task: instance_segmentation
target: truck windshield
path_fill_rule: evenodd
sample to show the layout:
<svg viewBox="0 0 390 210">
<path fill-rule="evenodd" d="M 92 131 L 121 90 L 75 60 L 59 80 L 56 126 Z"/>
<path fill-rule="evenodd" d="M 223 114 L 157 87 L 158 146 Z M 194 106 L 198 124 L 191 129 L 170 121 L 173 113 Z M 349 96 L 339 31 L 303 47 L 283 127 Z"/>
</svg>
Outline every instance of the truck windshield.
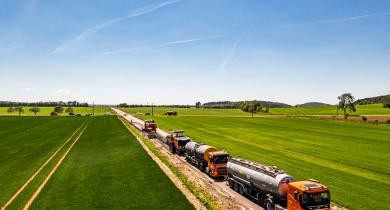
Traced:
<svg viewBox="0 0 390 210">
<path fill-rule="evenodd" d="M 184 133 L 182 132 L 178 132 L 177 134 L 176 132 L 176 137 L 184 137 Z"/>
<path fill-rule="evenodd" d="M 330 205 L 330 193 L 328 192 L 322 192 L 320 193 L 304 193 L 303 200 L 303 207 L 315 206 L 324 205 Z"/>
<path fill-rule="evenodd" d="M 228 157 L 224 155 L 220 155 L 222 156 L 218 156 L 214 157 L 213 163 L 218 164 L 227 163 L 228 159 Z"/>
</svg>

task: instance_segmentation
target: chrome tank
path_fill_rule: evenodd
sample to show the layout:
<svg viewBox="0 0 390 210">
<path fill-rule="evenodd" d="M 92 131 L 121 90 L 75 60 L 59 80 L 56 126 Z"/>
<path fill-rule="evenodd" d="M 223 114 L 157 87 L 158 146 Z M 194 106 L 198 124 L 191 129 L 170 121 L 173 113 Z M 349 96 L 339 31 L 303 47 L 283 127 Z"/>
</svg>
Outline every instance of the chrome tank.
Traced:
<svg viewBox="0 0 390 210">
<path fill-rule="evenodd" d="M 200 144 L 198 142 L 190 141 L 192 142 L 188 142 L 185 146 L 185 150 L 187 154 L 192 156 L 196 154 L 194 154 L 195 152 L 195 147 Z"/>
<path fill-rule="evenodd" d="M 262 192 L 274 194 L 284 197 L 287 195 L 288 186 L 288 182 L 292 182 L 296 180 L 287 174 L 283 171 L 275 167 L 268 166 L 257 163 L 247 160 L 239 158 L 230 158 L 227 164 L 228 176 L 239 181 L 248 185 L 251 185 L 262 191 Z"/>
</svg>

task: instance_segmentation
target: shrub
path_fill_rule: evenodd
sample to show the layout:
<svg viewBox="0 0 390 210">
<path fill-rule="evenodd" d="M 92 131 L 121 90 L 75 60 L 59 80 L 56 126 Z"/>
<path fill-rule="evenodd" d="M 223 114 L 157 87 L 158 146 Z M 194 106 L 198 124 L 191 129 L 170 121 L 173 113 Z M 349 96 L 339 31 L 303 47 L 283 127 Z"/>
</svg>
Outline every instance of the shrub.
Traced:
<svg viewBox="0 0 390 210">
<path fill-rule="evenodd" d="M 383 107 L 386 108 L 390 108 L 390 102 L 387 102 L 383 104 Z"/>
<path fill-rule="evenodd" d="M 367 121 L 367 117 L 366 116 L 362 116 L 362 121 L 366 122 Z"/>
</svg>

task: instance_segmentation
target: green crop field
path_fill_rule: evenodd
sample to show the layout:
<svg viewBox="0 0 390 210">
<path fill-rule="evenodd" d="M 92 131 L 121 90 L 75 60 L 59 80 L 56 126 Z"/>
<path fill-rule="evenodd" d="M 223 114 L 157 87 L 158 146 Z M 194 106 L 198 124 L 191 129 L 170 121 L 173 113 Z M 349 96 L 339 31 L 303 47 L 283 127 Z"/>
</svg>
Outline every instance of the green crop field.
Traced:
<svg viewBox="0 0 390 210">
<path fill-rule="evenodd" d="M 8 198 L 39 168 L 52 153 L 72 135 L 82 123 L 86 121 L 87 117 L 69 118 L 63 118 L 41 117 L 36 118 L 28 117 L 0 117 L 0 205 L 1 207 Z"/>
<path fill-rule="evenodd" d="M 39 172 L 7 207 L 7 209 L 22 209 L 34 192 L 46 177 L 60 158 L 81 133 L 83 126 L 87 128 L 33 203 L 30 209 L 122 209 L 126 208 L 135 209 L 194 209 L 184 196 L 146 153 L 135 139 L 116 116 L 76 117 L 28 117 L 2 116 L 0 120 L 0 204 L 2 208 L 15 192 L 37 171 Z M 45 167 L 41 167 L 58 148 L 62 148 L 48 163 Z M 68 143 L 64 144 L 69 139 Z"/>
<path fill-rule="evenodd" d="M 154 116 L 158 126 L 166 130 L 171 129 L 184 129 L 193 140 L 206 143 L 221 149 L 227 150 L 232 156 L 239 156 L 263 163 L 276 166 L 285 170 L 298 180 L 313 178 L 319 180 L 330 188 L 332 195 L 333 201 L 352 209 L 387 209 L 390 205 L 390 196 L 385 196 L 390 189 L 390 126 L 383 125 L 379 126 L 367 123 L 321 120 L 296 119 L 292 118 L 245 117 L 187 116 L 179 113 L 178 117 L 166 116 Z M 228 116 L 232 110 L 228 110 Z M 131 108 L 131 112 L 136 111 Z"/>
<path fill-rule="evenodd" d="M 191 108 L 176 108 L 158 107 L 154 107 L 154 115 L 161 115 L 167 111 L 176 111 L 179 116 L 218 116 L 231 117 L 237 116 L 239 117 L 248 116 L 252 115 L 239 109 L 198 109 L 193 107 Z M 270 108 L 270 114 L 281 115 L 336 115 L 336 106 L 322 106 L 320 107 L 300 107 L 278 108 Z M 383 108 L 382 104 L 371 104 L 369 105 L 360 105 L 356 106 L 357 112 L 350 114 L 359 115 L 390 115 L 390 108 Z M 121 108 L 131 114 L 141 113 L 144 115 L 152 112 L 152 107 L 141 107 L 139 108 Z M 254 116 L 264 116 L 264 114 L 258 114 Z M 341 110 L 338 114 L 342 114 Z"/>
<path fill-rule="evenodd" d="M 300 107 L 278 108 L 271 108 L 270 111 L 271 114 L 276 114 L 297 115 L 336 115 L 337 111 L 337 110 L 336 106 L 320 106 L 316 107 Z M 357 105 L 356 107 L 357 111 L 350 114 L 359 115 L 390 115 L 390 109 L 388 108 L 383 108 L 383 104 L 370 104 L 368 105 Z M 339 111 L 339 114 L 342 114 L 342 111 Z"/>
<path fill-rule="evenodd" d="M 178 108 L 154 107 L 154 114 L 157 115 L 163 115 L 165 112 L 170 111 L 175 111 L 177 112 L 179 116 L 232 116 L 230 117 L 237 116 L 248 116 L 251 114 L 241 111 L 243 110 L 237 109 L 208 109 L 186 108 Z M 151 107 L 143 107 L 139 108 L 121 108 L 128 113 L 132 114 L 141 113 L 144 115 L 147 113 L 151 113 L 152 111 Z"/>
<path fill-rule="evenodd" d="M 84 115 L 88 113 L 92 113 L 93 112 L 93 108 L 91 107 L 74 107 L 74 113 L 77 114 L 79 113 L 80 114 Z M 37 113 L 37 116 L 49 116 L 51 112 L 55 111 L 54 110 L 54 107 L 38 107 L 40 108 L 40 112 Z M 95 107 L 95 115 L 103 115 L 107 112 L 111 112 L 111 109 L 108 107 Z M 19 113 L 17 112 L 8 113 L 7 110 L 9 108 L 5 107 L 0 107 L 0 115 L 19 115 Z M 29 111 L 30 107 L 23 107 L 24 111 L 25 112 L 20 115 L 34 115 L 34 113 Z M 68 116 L 67 112 L 66 114 L 65 111 L 66 107 L 64 107 L 64 113 L 61 114 L 61 116 Z"/>
<path fill-rule="evenodd" d="M 65 209 L 193 209 L 192 205 L 188 202 L 184 196 L 173 184 L 157 165 L 146 153 L 117 117 L 113 116 L 109 117 L 97 117 L 93 118 L 88 128 L 74 148 L 33 204 L 31 209 L 56 209 L 60 208 Z"/>
</svg>

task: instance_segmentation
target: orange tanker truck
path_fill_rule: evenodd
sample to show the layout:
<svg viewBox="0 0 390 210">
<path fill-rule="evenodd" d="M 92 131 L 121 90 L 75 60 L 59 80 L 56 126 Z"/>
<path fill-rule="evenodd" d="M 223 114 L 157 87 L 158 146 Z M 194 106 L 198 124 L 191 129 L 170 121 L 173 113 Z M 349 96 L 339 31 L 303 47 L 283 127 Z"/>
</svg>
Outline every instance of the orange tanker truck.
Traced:
<svg viewBox="0 0 390 210">
<path fill-rule="evenodd" d="M 143 128 L 143 132 L 144 130 L 147 134 L 149 139 L 150 138 L 156 138 L 156 131 L 157 127 L 155 121 L 153 120 L 145 120 Z"/>
<path fill-rule="evenodd" d="M 191 141 L 185 145 L 185 155 L 186 161 L 195 166 L 199 168 L 199 170 L 204 171 L 209 175 L 213 177 L 221 177 L 226 176 L 227 173 L 226 166 L 229 156 L 227 152 L 223 151 L 219 151 L 215 148 L 211 146 L 204 144 Z"/>
<path fill-rule="evenodd" d="M 168 145 L 172 153 L 182 155 L 185 153 L 185 145 L 192 140 L 188 137 L 184 135 L 184 130 L 176 130 L 174 131 L 169 131 L 170 134 L 166 137 L 166 142 Z"/>
<path fill-rule="evenodd" d="M 327 187 L 315 180 L 297 181 L 283 171 L 275 167 L 268 166 L 239 158 L 230 158 L 227 164 L 228 183 L 231 188 L 243 195 L 245 195 L 262 203 L 266 210 L 330 210 L 330 193 Z"/>
</svg>

